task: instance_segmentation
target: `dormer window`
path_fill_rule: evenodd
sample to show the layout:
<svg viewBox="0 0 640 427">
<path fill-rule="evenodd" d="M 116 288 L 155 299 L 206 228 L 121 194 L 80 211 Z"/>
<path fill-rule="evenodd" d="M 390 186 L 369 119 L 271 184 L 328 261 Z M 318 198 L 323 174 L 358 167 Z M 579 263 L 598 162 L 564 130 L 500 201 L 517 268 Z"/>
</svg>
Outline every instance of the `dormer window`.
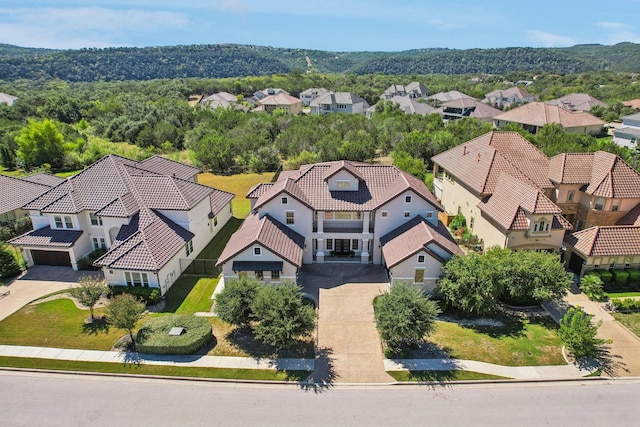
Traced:
<svg viewBox="0 0 640 427">
<path fill-rule="evenodd" d="M 548 220 L 543 218 L 534 224 L 534 232 L 540 232 L 538 233 L 548 232 L 550 224 L 549 224 Z"/>
<path fill-rule="evenodd" d="M 339 181 L 336 181 L 338 190 L 349 190 L 350 186 L 350 181 L 344 180 L 338 180 Z"/>
</svg>

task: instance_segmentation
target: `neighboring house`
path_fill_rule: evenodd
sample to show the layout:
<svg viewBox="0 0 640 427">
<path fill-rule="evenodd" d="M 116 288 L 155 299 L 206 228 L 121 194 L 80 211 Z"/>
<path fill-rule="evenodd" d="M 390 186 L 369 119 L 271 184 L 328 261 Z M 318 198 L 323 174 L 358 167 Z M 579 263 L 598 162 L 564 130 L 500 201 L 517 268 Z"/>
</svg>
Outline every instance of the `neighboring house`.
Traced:
<svg viewBox="0 0 640 427">
<path fill-rule="evenodd" d="M 447 102 L 460 99 L 475 99 L 470 96 L 455 90 L 454 91 L 444 92 L 440 92 L 435 94 L 428 97 L 427 98 L 431 103 L 434 107 L 438 107 L 444 103 Z"/>
<path fill-rule="evenodd" d="M 289 93 L 283 89 L 279 88 L 268 88 L 254 92 L 253 96 L 247 99 L 250 105 L 256 106 L 259 101 L 269 96 L 276 95 L 282 93 L 289 95 Z"/>
<path fill-rule="evenodd" d="M 157 156 L 140 162 L 110 154 L 22 206 L 30 215 L 35 230 L 9 241 L 14 245 L 21 246 L 27 264 L 63 265 L 78 269 L 77 261 L 98 248 L 107 251 L 94 265 L 102 267 L 107 283 L 134 286 L 158 287 L 163 295 L 196 256 L 211 240 L 231 217 L 231 201 L 234 195 L 196 183 L 199 169 Z"/>
<path fill-rule="evenodd" d="M 635 109 L 636 110 L 640 110 L 640 98 L 636 98 L 636 99 L 625 101 L 623 101 L 623 105 L 626 107 Z"/>
<path fill-rule="evenodd" d="M 227 108 L 231 107 L 245 111 L 248 111 L 248 108 L 238 103 L 236 96 L 227 92 L 220 92 L 211 95 L 202 99 L 201 104 L 208 107 L 213 109 L 218 108 Z"/>
<path fill-rule="evenodd" d="M 503 109 L 511 106 L 515 104 L 523 104 L 536 101 L 536 97 L 520 87 L 515 86 L 504 90 L 497 90 L 487 93 L 482 102 L 490 105 L 498 109 Z"/>
<path fill-rule="evenodd" d="M 346 92 L 328 92 L 315 98 L 310 104 L 310 114 L 317 114 L 340 113 L 364 114 L 369 105 L 365 100 L 352 93 Z"/>
<path fill-rule="evenodd" d="M 319 96 L 329 92 L 326 88 L 310 88 L 298 94 L 302 104 L 302 105 L 308 107 L 313 100 Z"/>
<path fill-rule="evenodd" d="M 569 132 L 579 133 L 598 134 L 602 132 L 605 122 L 594 116 L 588 113 L 580 111 L 572 111 L 559 106 L 541 102 L 532 102 L 502 113 L 494 118 L 494 124 L 496 128 L 502 128 L 510 123 L 516 124 L 535 135 L 545 124 L 558 123 Z"/>
<path fill-rule="evenodd" d="M 380 95 L 380 99 L 384 100 L 388 100 L 395 97 L 407 97 L 413 99 L 425 98 L 429 96 L 430 92 L 428 88 L 422 84 L 418 82 L 412 82 L 407 85 L 398 85 L 394 84 L 390 86 Z"/>
<path fill-rule="evenodd" d="M 399 109 L 402 110 L 406 114 L 415 114 L 424 115 L 438 113 L 438 109 L 431 106 L 425 102 L 421 102 L 416 99 L 405 96 L 395 96 L 385 101 L 397 104 Z M 375 112 L 376 107 L 375 105 L 368 108 L 366 112 L 367 117 L 372 117 Z"/>
<path fill-rule="evenodd" d="M 382 264 L 389 268 L 392 283 L 401 280 L 417 284 L 430 291 L 434 288 L 442 266 L 452 255 L 460 252 L 449 233 L 438 221 L 439 204 L 423 182 L 393 166 L 338 161 L 302 166 L 299 170 L 282 173 L 277 182 L 259 185 L 251 189 L 247 197 L 251 200 L 252 214 L 232 237 L 219 258 L 225 279 L 246 276 L 256 277 L 266 282 L 274 282 L 286 279 L 295 280 L 299 269 L 303 264 L 337 262 L 350 262 Z"/>
<path fill-rule="evenodd" d="M 292 115 L 300 114 L 302 110 L 302 105 L 301 100 L 283 92 L 265 97 L 258 101 L 258 106 L 252 111 L 261 111 L 270 114 L 277 110 L 283 110 Z"/>
<path fill-rule="evenodd" d="M 18 98 L 14 96 L 7 94 L 3 93 L 0 93 L 0 104 L 3 103 L 8 105 L 9 106 L 13 106 L 17 102 Z"/>
<path fill-rule="evenodd" d="M 464 98 L 454 100 L 443 103 L 442 104 L 439 110 L 443 120 L 451 121 L 466 117 L 469 117 L 477 119 L 483 122 L 493 123 L 493 118 L 502 113 L 502 111 L 474 99 Z"/>
<path fill-rule="evenodd" d="M 595 98 L 588 94 L 580 93 L 573 93 L 557 99 L 546 102 L 551 105 L 559 106 L 570 111 L 576 111 L 589 112 L 592 107 L 598 105 L 598 106 L 607 107 L 607 104 Z"/>
<path fill-rule="evenodd" d="M 21 209 L 25 204 L 40 196 L 65 179 L 42 173 L 37 174 L 22 178 L 16 178 L 0 174 L 0 187 L 2 190 L 0 193 L 0 225 L 4 226 L 13 223 L 16 219 L 29 215 L 28 211 Z"/>
<path fill-rule="evenodd" d="M 623 126 L 615 129 L 612 141 L 617 144 L 635 150 L 638 148 L 638 139 L 640 139 L 640 113 L 637 113 L 621 117 Z"/>
</svg>

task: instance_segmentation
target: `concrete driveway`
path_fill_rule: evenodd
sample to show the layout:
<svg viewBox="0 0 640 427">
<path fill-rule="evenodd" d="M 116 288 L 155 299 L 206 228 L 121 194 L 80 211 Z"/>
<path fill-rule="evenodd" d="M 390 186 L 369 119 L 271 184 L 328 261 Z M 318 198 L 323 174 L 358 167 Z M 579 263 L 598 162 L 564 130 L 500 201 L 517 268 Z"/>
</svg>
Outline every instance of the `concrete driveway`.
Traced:
<svg viewBox="0 0 640 427">
<path fill-rule="evenodd" d="M 317 383 L 388 383 L 394 381 L 385 371 L 381 343 L 375 326 L 372 302 L 374 298 L 389 287 L 384 269 L 380 266 L 356 264 L 316 264 L 303 267 L 300 279 L 306 293 L 318 298 L 318 317 L 316 361 L 316 370 L 312 376 L 312 380 Z"/>
<path fill-rule="evenodd" d="M 88 271 L 77 272 L 68 267 L 46 266 L 35 266 L 30 268 L 21 276 L 0 289 L 0 293 L 9 291 L 8 295 L 0 299 L 0 320 L 4 319 L 32 301 L 48 294 L 62 290 L 68 289 L 78 282 L 80 277 L 91 274 L 97 274 L 102 275 L 102 272 L 86 272 Z"/>
</svg>

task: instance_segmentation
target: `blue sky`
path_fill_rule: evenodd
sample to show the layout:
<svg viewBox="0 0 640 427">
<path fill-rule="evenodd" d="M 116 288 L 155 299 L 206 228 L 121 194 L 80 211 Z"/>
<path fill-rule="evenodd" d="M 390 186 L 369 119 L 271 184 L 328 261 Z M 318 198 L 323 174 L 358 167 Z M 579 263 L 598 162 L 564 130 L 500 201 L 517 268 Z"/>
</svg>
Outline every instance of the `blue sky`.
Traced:
<svg viewBox="0 0 640 427">
<path fill-rule="evenodd" d="M 516 0 L 483 2 L 468 0 L 161 0 L 55 0 L 43 1 L 21 0 L 3 0 L 0 4 L 0 42 L 19 46 L 69 49 L 118 46 L 159 46 L 193 44 L 237 43 L 279 47 L 347 51 L 379 50 L 395 51 L 419 48 L 440 47 L 458 49 L 512 47 L 561 47 L 587 43 L 613 44 L 624 41 L 640 43 L 640 0 L 581 1 L 545 0 L 526 2 Z"/>
</svg>

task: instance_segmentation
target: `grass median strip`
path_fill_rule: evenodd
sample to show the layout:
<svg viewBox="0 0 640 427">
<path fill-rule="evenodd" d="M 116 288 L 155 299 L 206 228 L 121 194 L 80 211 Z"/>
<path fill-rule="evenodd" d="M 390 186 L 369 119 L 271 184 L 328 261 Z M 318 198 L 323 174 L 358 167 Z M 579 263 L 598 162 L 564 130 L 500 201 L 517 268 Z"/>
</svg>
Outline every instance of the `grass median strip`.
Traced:
<svg viewBox="0 0 640 427">
<path fill-rule="evenodd" d="M 206 368 L 123 363 L 91 362 L 12 357 L 0 356 L 0 366 L 7 367 L 37 369 L 59 370 L 85 372 L 111 373 L 145 375 L 178 376 L 197 378 L 280 381 L 300 382 L 309 376 L 311 372 L 307 371 L 286 371 L 251 369 Z"/>
<path fill-rule="evenodd" d="M 397 381 L 402 382 L 436 382 L 459 381 L 482 380 L 500 380 L 509 379 L 511 378 L 481 373 L 472 371 L 456 370 L 450 370 L 448 371 L 388 371 L 387 373 Z"/>
</svg>

